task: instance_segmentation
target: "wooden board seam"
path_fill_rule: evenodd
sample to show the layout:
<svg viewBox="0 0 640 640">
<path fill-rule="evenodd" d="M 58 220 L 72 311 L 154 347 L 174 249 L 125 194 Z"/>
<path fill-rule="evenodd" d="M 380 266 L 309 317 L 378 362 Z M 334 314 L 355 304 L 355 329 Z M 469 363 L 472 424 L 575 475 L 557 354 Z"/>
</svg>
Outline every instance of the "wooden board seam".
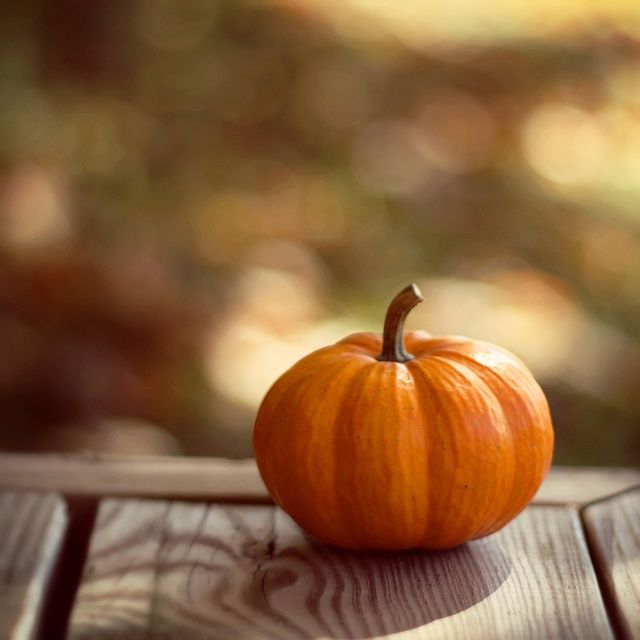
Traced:
<svg viewBox="0 0 640 640">
<path fill-rule="evenodd" d="M 579 521 L 586 544 L 590 561 L 594 571 L 610 625 L 616 638 L 621 639 L 625 639 L 624 625 L 620 617 L 620 613 L 615 601 L 615 597 L 610 588 L 606 577 L 602 569 L 602 563 L 596 543 L 589 528 L 586 523 L 584 515 L 588 507 L 594 504 L 600 503 L 631 491 L 638 489 L 640 485 L 624 490 L 603 498 L 595 500 L 580 507 L 578 510 Z"/>
<path fill-rule="evenodd" d="M 67 496 L 61 496 L 65 504 L 67 515 L 67 522 L 54 567 L 50 578 L 34 636 L 35 640 L 65 640 L 71 613 L 80 582 L 95 521 L 99 500 L 85 497 L 80 500 L 71 499 Z"/>
</svg>

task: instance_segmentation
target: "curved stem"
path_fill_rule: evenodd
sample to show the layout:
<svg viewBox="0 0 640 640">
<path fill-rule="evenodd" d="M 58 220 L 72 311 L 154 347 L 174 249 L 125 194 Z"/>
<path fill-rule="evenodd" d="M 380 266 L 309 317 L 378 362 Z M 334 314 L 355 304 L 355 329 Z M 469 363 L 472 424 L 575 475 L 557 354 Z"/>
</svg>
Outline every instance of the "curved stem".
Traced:
<svg viewBox="0 0 640 640">
<path fill-rule="evenodd" d="M 405 319 L 411 310 L 424 299 L 417 285 L 413 283 L 406 287 L 395 296 L 389 306 L 385 318 L 383 334 L 383 341 L 382 352 L 376 359 L 382 361 L 404 362 L 415 358 L 404 349 L 403 331 Z"/>
</svg>

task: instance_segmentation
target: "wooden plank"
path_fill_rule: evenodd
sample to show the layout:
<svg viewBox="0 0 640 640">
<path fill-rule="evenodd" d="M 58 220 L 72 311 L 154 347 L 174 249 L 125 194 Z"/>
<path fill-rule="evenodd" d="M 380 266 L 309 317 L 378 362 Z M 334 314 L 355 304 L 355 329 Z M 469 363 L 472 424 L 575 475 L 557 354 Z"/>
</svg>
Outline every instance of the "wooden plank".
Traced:
<svg viewBox="0 0 640 640">
<path fill-rule="evenodd" d="M 612 635 L 576 510 L 564 507 L 532 506 L 499 533 L 446 552 L 349 553 L 311 542 L 281 510 L 271 506 L 229 506 L 145 501 L 105 500 L 100 508 L 84 574 L 71 619 L 70 638 L 108 637 L 145 638 L 374 638 L 402 632 L 402 639 L 591 638 L 608 639 Z"/>
<path fill-rule="evenodd" d="M 233 502 L 269 503 L 270 499 L 253 460 L 230 460 L 217 458 L 151 457 L 122 457 L 98 455 L 0 454 L 0 488 L 50 491 L 68 494 L 97 496 L 152 497 L 167 499 L 221 500 Z M 554 467 L 534 500 L 546 503 L 585 503 L 640 484 L 640 471 L 632 469 L 582 468 Z"/>
<path fill-rule="evenodd" d="M 216 458 L 155 457 L 135 456 L 126 457 L 95 455 L 59 455 L 8 454 L 0 456 L 0 487 L 54 491 L 66 494 L 93 496 L 123 496 L 220 500 L 235 502 L 249 502 L 265 503 L 271 500 L 260 477 L 254 460 L 231 460 Z"/>
<path fill-rule="evenodd" d="M 621 635 L 626 638 L 640 638 L 640 489 L 636 489 L 588 506 L 583 510 L 582 514 L 594 559 L 607 591 L 612 612 L 620 630 Z"/>
<path fill-rule="evenodd" d="M 640 485 L 640 470 L 632 468 L 578 467 L 553 467 L 549 475 L 533 500 L 537 502 L 585 504 L 628 489 Z"/>
<path fill-rule="evenodd" d="M 0 638 L 24 639 L 35 637 L 40 615 L 57 556 L 62 544 L 66 525 L 66 516 L 63 500 L 52 494 L 6 492 L 0 494 Z"/>
</svg>

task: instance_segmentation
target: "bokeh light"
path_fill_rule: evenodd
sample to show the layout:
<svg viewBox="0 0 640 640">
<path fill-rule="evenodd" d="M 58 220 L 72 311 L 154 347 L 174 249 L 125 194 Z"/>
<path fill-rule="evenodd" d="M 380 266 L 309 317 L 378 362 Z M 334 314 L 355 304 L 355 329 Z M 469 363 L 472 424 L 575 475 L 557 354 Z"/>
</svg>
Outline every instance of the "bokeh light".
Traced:
<svg viewBox="0 0 640 640">
<path fill-rule="evenodd" d="M 533 169 L 541 176 L 550 181 L 572 186 L 584 186 L 591 185 L 607 164 L 609 154 L 607 147 L 608 138 L 599 126 L 597 119 L 584 111 L 572 106 L 549 104 L 540 107 L 534 111 L 525 123 L 524 134 L 524 142 L 525 154 Z"/>
<path fill-rule="evenodd" d="M 516 2 L 391 3 L 380 0 L 274 0 L 267 3 L 195 0 L 112 0 L 102 3 L 60 2 L 4 3 L 0 9 L 0 219 L 0 447 L 11 449 L 251 456 L 251 426 L 260 399 L 274 379 L 305 353 L 360 330 L 380 330 L 387 302 L 398 289 L 413 280 L 421 284 L 426 300 L 412 315 L 409 325 L 435 333 L 462 334 L 503 344 L 529 364 L 548 396 L 556 426 L 558 463 L 640 464 L 640 13 L 637 2 L 619 0 Z"/>
</svg>

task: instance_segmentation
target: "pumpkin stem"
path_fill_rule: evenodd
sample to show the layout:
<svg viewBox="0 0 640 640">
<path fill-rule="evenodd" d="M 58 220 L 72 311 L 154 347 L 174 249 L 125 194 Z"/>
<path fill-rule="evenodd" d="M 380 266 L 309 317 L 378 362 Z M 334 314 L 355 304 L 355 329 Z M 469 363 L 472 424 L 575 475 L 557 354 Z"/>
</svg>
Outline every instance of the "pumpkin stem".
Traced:
<svg viewBox="0 0 640 640">
<path fill-rule="evenodd" d="M 405 362 L 415 358 L 404 349 L 403 329 L 406 317 L 415 306 L 424 300 L 423 296 L 416 284 L 412 283 L 406 287 L 395 296 L 389 306 L 385 318 L 383 334 L 383 342 L 382 353 L 375 359 L 382 361 Z"/>
</svg>

